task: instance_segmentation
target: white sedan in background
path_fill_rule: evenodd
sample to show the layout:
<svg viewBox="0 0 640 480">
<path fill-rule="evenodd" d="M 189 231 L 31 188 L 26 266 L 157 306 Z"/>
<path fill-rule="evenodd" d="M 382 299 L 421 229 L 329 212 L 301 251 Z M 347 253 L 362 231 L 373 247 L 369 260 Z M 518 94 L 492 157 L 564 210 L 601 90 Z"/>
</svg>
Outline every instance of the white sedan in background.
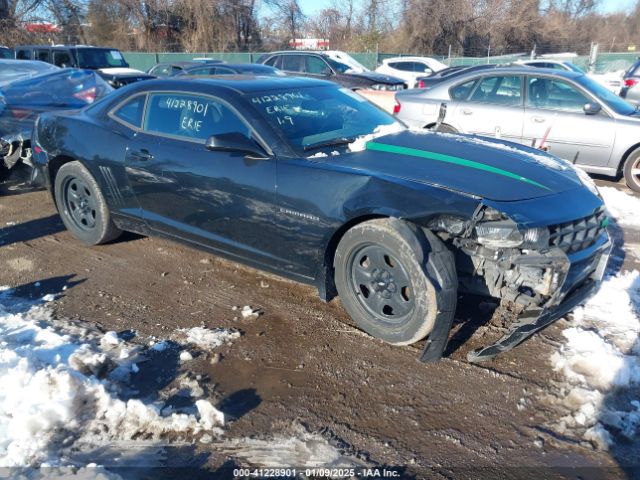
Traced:
<svg viewBox="0 0 640 480">
<path fill-rule="evenodd" d="M 404 57 L 397 57 L 387 58 L 383 60 L 381 65 L 376 69 L 376 72 L 394 76 L 405 80 L 410 88 L 415 88 L 418 78 L 428 76 L 447 67 L 448 66 L 435 59 L 427 57 L 402 56 Z"/>
</svg>

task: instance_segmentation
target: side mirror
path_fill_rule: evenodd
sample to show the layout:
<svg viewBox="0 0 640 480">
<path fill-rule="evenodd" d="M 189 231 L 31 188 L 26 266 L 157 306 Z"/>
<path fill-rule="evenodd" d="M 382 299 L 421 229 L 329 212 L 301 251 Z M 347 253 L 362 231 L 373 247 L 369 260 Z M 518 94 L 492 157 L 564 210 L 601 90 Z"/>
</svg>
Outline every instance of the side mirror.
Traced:
<svg viewBox="0 0 640 480">
<path fill-rule="evenodd" d="M 583 108 L 585 114 L 588 115 L 594 115 L 598 114 L 602 110 L 601 106 L 597 103 L 589 102 L 591 103 L 586 103 Z"/>
<path fill-rule="evenodd" d="M 221 134 L 208 136 L 204 146 L 211 151 L 222 151 L 244 153 L 245 155 L 257 158 L 267 158 L 267 154 L 252 140 L 243 134 L 238 132 Z"/>
</svg>

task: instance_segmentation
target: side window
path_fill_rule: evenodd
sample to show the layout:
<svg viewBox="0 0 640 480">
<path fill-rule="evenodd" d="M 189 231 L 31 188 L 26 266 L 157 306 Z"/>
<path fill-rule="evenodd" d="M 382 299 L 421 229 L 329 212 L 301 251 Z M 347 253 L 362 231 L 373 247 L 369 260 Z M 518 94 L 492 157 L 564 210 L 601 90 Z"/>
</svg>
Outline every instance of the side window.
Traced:
<svg viewBox="0 0 640 480">
<path fill-rule="evenodd" d="M 282 65 L 281 69 L 286 71 L 297 72 L 302 72 L 301 65 L 302 55 L 282 55 Z"/>
<path fill-rule="evenodd" d="M 319 75 L 327 75 L 330 73 L 330 69 L 326 63 L 322 59 L 312 55 L 304 56 L 305 60 L 305 72 L 310 74 Z"/>
<path fill-rule="evenodd" d="M 171 65 L 165 65 L 163 66 L 159 66 L 154 68 L 153 73 L 154 75 L 162 77 L 167 76 L 171 73 Z"/>
<path fill-rule="evenodd" d="M 37 50 L 36 53 L 36 59 L 45 62 L 50 62 L 50 54 L 49 50 Z"/>
<path fill-rule="evenodd" d="M 280 57 L 278 56 L 272 56 L 274 57 L 270 57 L 266 62 L 263 63 L 266 65 L 275 67 L 276 62 L 278 61 Z"/>
<path fill-rule="evenodd" d="M 456 86 L 450 89 L 450 95 L 453 100 L 466 100 L 473 89 L 473 88 L 477 81 L 476 79 L 472 80 Z"/>
<path fill-rule="evenodd" d="M 392 68 L 394 68 L 398 70 L 410 72 L 414 71 L 413 64 L 413 62 L 396 62 Z"/>
<path fill-rule="evenodd" d="M 16 59 L 27 60 L 31 59 L 31 51 L 29 50 L 18 50 L 16 53 Z"/>
<path fill-rule="evenodd" d="M 132 126 L 139 128 L 141 127 L 146 95 L 138 95 L 123 105 L 113 112 L 113 115 L 124 122 Z"/>
<path fill-rule="evenodd" d="M 419 62 L 414 62 L 414 71 L 422 73 L 425 73 L 429 74 L 433 73 L 433 70 L 427 65 L 423 63 Z"/>
<path fill-rule="evenodd" d="M 166 93 L 156 93 L 149 96 L 148 104 L 144 120 L 144 131 L 179 137 L 203 142 L 209 135 L 239 132 L 250 137 L 250 130 L 237 114 L 223 103 L 204 96 L 179 93 L 172 94 Z"/>
<path fill-rule="evenodd" d="M 557 110 L 576 112 L 583 112 L 584 105 L 591 101 L 576 88 L 565 81 L 547 78 L 532 77 L 528 79 L 528 86 L 527 90 L 528 94 L 527 103 L 527 107 Z"/>
<path fill-rule="evenodd" d="M 172 75 L 182 71 L 183 70 L 182 67 L 177 66 L 173 65 L 170 69 L 170 74 Z"/>
<path fill-rule="evenodd" d="M 185 72 L 186 74 L 191 75 L 212 75 L 216 73 L 216 69 L 214 68 L 206 67 L 208 68 L 201 68 L 189 70 Z"/>
<path fill-rule="evenodd" d="M 219 75 L 233 75 L 237 73 L 232 70 L 227 68 L 222 67 L 218 67 L 214 69 L 211 69 L 212 73 L 212 74 Z"/>
<path fill-rule="evenodd" d="M 501 105 L 513 106 L 521 104 L 521 77 L 517 76 L 493 76 L 483 78 L 471 97 L 471 101 Z"/>
<path fill-rule="evenodd" d="M 53 62 L 56 66 L 63 67 L 68 67 L 72 66 L 71 58 L 68 52 L 62 51 L 55 51 L 53 54 Z"/>
</svg>

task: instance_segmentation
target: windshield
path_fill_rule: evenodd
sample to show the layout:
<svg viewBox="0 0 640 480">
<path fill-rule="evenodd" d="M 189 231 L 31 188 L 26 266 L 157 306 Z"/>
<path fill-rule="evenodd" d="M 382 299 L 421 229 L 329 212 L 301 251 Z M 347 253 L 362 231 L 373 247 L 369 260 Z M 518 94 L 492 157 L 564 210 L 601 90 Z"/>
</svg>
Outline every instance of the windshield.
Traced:
<svg viewBox="0 0 640 480">
<path fill-rule="evenodd" d="M 351 67 L 332 58 L 328 57 L 324 57 L 324 58 L 331 66 L 334 70 L 340 73 L 345 73 L 353 69 Z"/>
<path fill-rule="evenodd" d="M 79 68 L 95 69 L 121 67 L 128 67 L 122 55 L 118 50 L 114 49 L 88 48 L 77 48 L 78 63 Z"/>
<path fill-rule="evenodd" d="M 285 89 L 254 93 L 248 98 L 253 106 L 265 120 L 281 131 L 288 141 L 299 153 L 312 146 L 326 144 L 327 148 L 336 149 L 329 144 L 343 145 L 360 136 L 371 134 L 377 127 L 389 125 L 400 125 L 392 116 L 374 106 L 361 96 L 345 88 L 328 86 L 320 87 Z"/>
<path fill-rule="evenodd" d="M 283 75 L 280 71 L 272 67 L 261 65 L 252 65 L 229 67 L 239 73 L 246 74 L 271 75 Z"/>
<path fill-rule="evenodd" d="M 584 74 L 585 72 L 581 68 L 574 64 L 570 62 L 566 62 L 563 64 L 571 70 L 578 73 Z"/>
<path fill-rule="evenodd" d="M 9 83 L 23 79 L 29 78 L 47 72 L 58 70 L 58 67 L 44 62 L 32 62 L 21 60 L 5 62 L 0 62 L 0 86 L 8 85 Z"/>
<path fill-rule="evenodd" d="M 576 81 L 584 87 L 610 108 L 618 114 L 623 115 L 633 115 L 636 111 L 636 107 L 626 101 L 613 93 L 605 87 L 591 78 L 585 75 L 577 78 Z"/>
</svg>

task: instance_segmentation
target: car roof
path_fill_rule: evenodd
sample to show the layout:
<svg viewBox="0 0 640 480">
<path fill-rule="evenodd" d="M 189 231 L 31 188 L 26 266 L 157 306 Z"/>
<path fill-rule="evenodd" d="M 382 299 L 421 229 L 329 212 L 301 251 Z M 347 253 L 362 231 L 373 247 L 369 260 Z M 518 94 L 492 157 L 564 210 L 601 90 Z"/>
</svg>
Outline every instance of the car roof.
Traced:
<svg viewBox="0 0 640 480">
<path fill-rule="evenodd" d="M 495 66 L 494 68 L 470 68 L 451 73 L 453 75 L 442 77 L 442 84 L 450 80 L 458 79 L 480 75 L 499 75 L 508 73 L 522 75 L 539 75 L 544 74 L 556 76 L 560 76 L 571 79 L 576 79 L 585 75 L 578 72 L 566 70 L 561 70 L 546 68 L 533 68 L 529 66 L 520 64 L 512 64 L 508 65 Z"/>
<path fill-rule="evenodd" d="M 237 69 L 247 68 L 269 70 L 276 70 L 275 68 L 267 65 L 251 63 L 241 63 L 233 64 L 223 63 L 209 64 L 200 62 L 196 62 L 200 65 L 194 65 L 193 68 L 209 68 L 213 67 L 228 68 L 239 68 Z"/>
<path fill-rule="evenodd" d="M 324 56 L 330 56 L 324 51 L 302 50 L 287 50 L 283 51 L 278 51 L 272 52 L 265 54 L 265 56 L 269 56 L 277 54 L 314 54 Z"/>
<path fill-rule="evenodd" d="M 214 60 L 216 59 L 211 59 L 211 62 L 204 61 L 200 60 L 190 60 L 170 62 L 161 62 L 153 66 L 153 68 L 160 66 L 178 66 L 183 68 L 187 68 L 192 66 L 197 67 L 207 66 L 209 64 L 216 64 L 214 65 L 223 64 L 219 61 Z"/>
<path fill-rule="evenodd" d="M 383 62 L 394 61 L 416 61 L 431 60 L 435 60 L 435 59 L 431 57 L 419 56 L 397 56 L 395 57 L 391 57 L 383 59 Z"/>
<path fill-rule="evenodd" d="M 225 75 L 220 77 L 208 76 L 181 76 L 140 82 L 139 88 L 149 87 L 160 88 L 185 88 L 187 91 L 192 89 L 193 84 L 204 86 L 212 86 L 230 89 L 242 94 L 260 91 L 265 91 L 277 89 L 288 89 L 331 86 L 338 87 L 335 83 L 328 81 L 302 77 L 246 75 Z"/>
<path fill-rule="evenodd" d="M 53 66 L 53 65 L 47 62 L 45 62 L 37 60 L 27 60 L 7 59 L 0 59 L 0 64 L 9 65 L 24 65 L 31 64 L 40 65 Z"/>
<path fill-rule="evenodd" d="M 92 45 L 87 45 L 81 44 L 75 45 L 55 44 L 57 45 L 39 44 L 30 44 L 28 45 L 19 45 L 15 47 L 16 49 L 23 48 L 34 48 L 71 49 L 84 48 L 97 49 L 118 50 L 117 48 L 96 46 Z"/>
</svg>

